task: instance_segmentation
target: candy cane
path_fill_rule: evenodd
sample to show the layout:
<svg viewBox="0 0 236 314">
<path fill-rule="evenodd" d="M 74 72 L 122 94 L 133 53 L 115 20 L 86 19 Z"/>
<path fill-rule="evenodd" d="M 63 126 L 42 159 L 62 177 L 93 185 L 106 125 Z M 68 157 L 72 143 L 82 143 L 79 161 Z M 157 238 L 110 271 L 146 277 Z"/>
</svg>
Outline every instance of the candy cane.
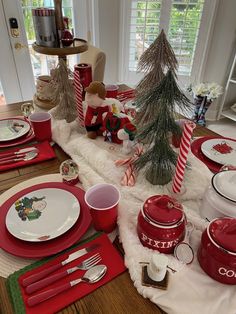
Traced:
<svg viewBox="0 0 236 314">
<path fill-rule="evenodd" d="M 76 103 L 78 115 L 79 122 L 81 126 L 84 126 L 84 119 L 83 106 L 82 93 L 83 89 L 80 78 L 79 70 L 77 65 L 75 65 L 74 68 L 74 85 L 75 89 Z"/>
<path fill-rule="evenodd" d="M 187 158 L 190 146 L 190 142 L 193 131 L 196 126 L 196 124 L 190 121 L 186 121 L 184 125 L 183 134 L 181 140 L 179 154 L 175 171 L 174 179 L 173 180 L 172 189 L 174 193 L 180 193 L 181 188 L 184 176 L 185 167 L 187 162 Z"/>
<path fill-rule="evenodd" d="M 136 146 L 135 148 L 135 152 L 133 156 L 129 158 L 123 160 L 119 160 L 115 161 L 116 166 L 128 165 L 128 167 L 124 175 L 121 180 L 121 185 L 128 186 L 134 186 L 136 181 L 136 174 L 133 163 L 140 157 L 143 151 L 143 148 L 140 146 Z"/>
</svg>

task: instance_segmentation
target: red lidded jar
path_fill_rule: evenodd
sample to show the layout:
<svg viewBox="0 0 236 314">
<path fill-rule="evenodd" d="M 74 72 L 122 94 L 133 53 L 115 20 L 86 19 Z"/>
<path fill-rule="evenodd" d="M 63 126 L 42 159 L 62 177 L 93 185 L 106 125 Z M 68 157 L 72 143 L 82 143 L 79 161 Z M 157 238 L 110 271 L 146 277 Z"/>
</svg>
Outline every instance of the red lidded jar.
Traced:
<svg viewBox="0 0 236 314">
<path fill-rule="evenodd" d="M 140 240 L 142 244 L 146 247 L 156 250 L 160 252 L 169 254 L 173 253 L 175 247 L 178 243 L 184 239 L 185 233 L 185 229 L 186 221 L 182 205 L 173 198 L 167 195 L 156 195 L 147 199 L 144 204 L 138 216 L 137 232 Z"/>
<path fill-rule="evenodd" d="M 202 268 L 209 276 L 218 281 L 222 283 L 227 284 L 236 285 L 236 244 L 235 240 L 236 236 L 236 219 L 234 218 L 222 217 L 224 218 L 218 218 L 212 221 L 205 230 L 202 235 L 201 242 L 200 246 L 198 250 L 198 260 Z"/>
</svg>

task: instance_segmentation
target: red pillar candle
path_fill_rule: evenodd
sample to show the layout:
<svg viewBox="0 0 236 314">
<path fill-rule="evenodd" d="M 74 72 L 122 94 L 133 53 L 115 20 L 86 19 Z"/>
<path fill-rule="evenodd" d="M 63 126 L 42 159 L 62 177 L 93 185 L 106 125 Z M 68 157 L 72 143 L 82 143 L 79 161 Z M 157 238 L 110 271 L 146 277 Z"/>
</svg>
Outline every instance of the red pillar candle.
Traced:
<svg viewBox="0 0 236 314">
<path fill-rule="evenodd" d="M 80 125 L 84 127 L 84 121 L 83 104 L 82 94 L 83 92 L 83 88 L 81 83 L 79 70 L 77 65 L 75 65 L 74 70 L 74 84 L 75 92 L 76 104 L 78 116 L 79 121 Z"/>
<path fill-rule="evenodd" d="M 190 121 L 186 121 L 184 124 L 183 134 L 181 139 L 180 146 L 179 154 L 175 171 L 174 179 L 173 180 L 172 189 L 174 193 L 180 193 L 181 188 L 184 176 L 184 173 L 187 161 L 187 156 L 189 151 L 191 138 L 193 131 L 196 126 L 196 124 Z"/>
</svg>

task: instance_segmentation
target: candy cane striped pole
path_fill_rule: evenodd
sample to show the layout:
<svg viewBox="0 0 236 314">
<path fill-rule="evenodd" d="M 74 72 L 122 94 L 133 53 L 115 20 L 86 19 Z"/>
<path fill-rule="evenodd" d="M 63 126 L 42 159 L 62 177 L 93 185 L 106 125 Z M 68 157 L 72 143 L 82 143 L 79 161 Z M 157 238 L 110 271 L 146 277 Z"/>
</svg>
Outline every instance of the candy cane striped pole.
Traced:
<svg viewBox="0 0 236 314">
<path fill-rule="evenodd" d="M 82 127 L 84 127 L 84 119 L 83 106 L 83 102 L 82 95 L 83 89 L 80 78 L 79 68 L 75 65 L 74 68 L 74 84 L 75 92 L 76 104 L 78 116 L 79 122 Z"/>
<path fill-rule="evenodd" d="M 174 193 L 180 193 L 181 188 L 184 176 L 185 167 L 187 162 L 187 158 L 190 146 L 191 137 L 194 129 L 196 126 L 196 124 L 190 121 L 188 121 L 184 123 L 184 125 L 183 134 L 181 140 L 179 154 L 175 171 L 175 175 L 173 180 L 172 189 Z"/>
</svg>

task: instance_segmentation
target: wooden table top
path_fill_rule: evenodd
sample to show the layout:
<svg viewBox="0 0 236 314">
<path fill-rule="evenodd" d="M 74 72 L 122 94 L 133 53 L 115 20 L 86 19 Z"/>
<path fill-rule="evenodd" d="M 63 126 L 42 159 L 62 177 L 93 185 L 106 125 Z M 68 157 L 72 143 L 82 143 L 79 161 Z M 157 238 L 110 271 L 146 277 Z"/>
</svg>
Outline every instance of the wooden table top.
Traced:
<svg viewBox="0 0 236 314">
<path fill-rule="evenodd" d="M 165 313 L 148 299 L 143 298 L 137 291 L 129 275 L 128 271 L 125 272 L 110 282 L 61 311 L 58 313 L 69 314 L 75 313 L 88 314 L 100 313 L 109 314 L 134 313 L 138 314 L 145 313 Z M 63 152 L 59 145 L 53 145 L 57 158 L 49 161 L 45 161 L 38 164 L 7 171 L 0 173 L 0 194 L 19 183 L 34 177 L 49 174 L 58 173 L 61 162 L 69 158 L 67 154 Z M 0 313 L 9 314 L 13 313 L 12 307 L 8 297 L 5 285 L 5 279 L 0 276 Z M 0 119 L 20 115 L 20 106 L 22 103 L 4 105 L 0 106 Z M 217 134 L 201 126 L 197 126 L 194 132 L 194 136 L 212 135 L 213 136 Z"/>
</svg>

